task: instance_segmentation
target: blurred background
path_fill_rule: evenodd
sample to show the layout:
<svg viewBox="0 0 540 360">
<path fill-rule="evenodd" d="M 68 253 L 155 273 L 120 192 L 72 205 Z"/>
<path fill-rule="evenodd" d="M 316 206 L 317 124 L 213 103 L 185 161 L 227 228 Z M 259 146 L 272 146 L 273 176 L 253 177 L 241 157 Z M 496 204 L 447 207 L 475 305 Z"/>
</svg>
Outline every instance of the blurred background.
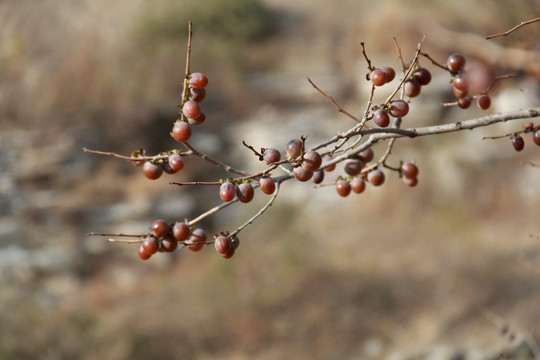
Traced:
<svg viewBox="0 0 540 360">
<path fill-rule="evenodd" d="M 309 77 L 351 113 L 362 114 L 369 90 L 365 80 L 367 69 L 359 42 L 364 41 L 373 64 L 401 67 L 392 36 L 396 37 L 406 60 L 411 58 L 422 35 L 427 34 L 423 49 L 442 63 L 454 51 L 466 54 L 469 68 L 518 76 L 499 83 L 492 92 L 493 104 L 487 113 L 539 106 L 539 23 L 530 25 L 505 38 L 483 39 L 540 14 L 539 0 L 373 1 L 334 0 L 330 2 L 271 0 L 76 0 L 3 0 L 0 9 L 0 359 L 483 359 L 513 356 L 527 335 L 539 336 L 540 256 L 540 170 L 523 164 L 523 160 L 539 162 L 539 151 L 528 137 L 524 152 L 514 152 L 508 139 L 482 142 L 481 137 L 519 131 L 526 120 L 471 131 L 397 142 L 390 163 L 415 159 L 420 169 L 419 187 L 409 188 L 393 173 L 382 188 L 369 187 L 364 194 L 340 198 L 332 187 L 313 189 L 310 185 L 287 182 L 272 209 L 241 233 L 242 246 L 232 260 L 223 260 L 213 249 L 157 256 L 145 262 L 138 259 L 137 246 L 110 244 L 100 237 L 84 237 L 87 232 L 144 233 L 157 217 L 172 222 L 194 217 L 220 202 L 216 189 L 173 187 L 167 181 L 210 180 L 228 176 L 201 161 L 189 159 L 181 173 L 151 182 L 126 161 L 83 153 L 82 147 L 126 154 L 143 146 L 151 154 L 176 147 L 169 133 L 177 114 L 184 68 L 188 20 L 194 23 L 192 70 L 206 73 L 210 80 L 203 108 L 208 117 L 191 138 L 195 147 L 237 167 L 254 171 L 263 167 L 240 143 L 244 139 L 256 148 L 274 146 L 283 150 L 288 140 L 307 133 L 309 145 L 352 126 L 350 120 L 339 113 L 305 81 Z M 422 59 L 434 76 L 404 120 L 407 126 L 432 125 L 482 116 L 476 105 L 467 110 L 439 106 L 453 98 L 447 75 Z M 209 234 L 236 228 L 269 199 L 258 191 L 253 203 L 234 206 L 201 224 Z M 510 326 L 506 336 L 500 332 L 503 323 Z M 339 171 L 326 175 L 331 182 Z"/>
</svg>

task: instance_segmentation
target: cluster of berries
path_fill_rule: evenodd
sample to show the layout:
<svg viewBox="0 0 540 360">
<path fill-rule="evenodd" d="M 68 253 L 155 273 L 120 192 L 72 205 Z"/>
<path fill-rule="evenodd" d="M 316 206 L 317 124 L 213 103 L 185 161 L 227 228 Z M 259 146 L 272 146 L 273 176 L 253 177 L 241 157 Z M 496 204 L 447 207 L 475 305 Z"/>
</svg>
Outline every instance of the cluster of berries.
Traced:
<svg viewBox="0 0 540 360">
<path fill-rule="evenodd" d="M 144 238 L 139 248 L 138 254 L 142 260 L 146 260 L 158 252 L 174 252 L 178 247 L 179 243 L 186 246 L 190 250 L 196 252 L 201 250 L 203 246 L 209 244 L 207 241 L 207 235 L 205 231 L 199 228 L 192 230 L 186 223 L 178 222 L 171 226 L 164 220 L 159 219 L 154 221 L 150 227 L 150 234 Z M 214 236 L 214 244 L 217 252 L 221 254 L 223 258 L 229 258 L 233 256 L 240 243 L 237 236 L 230 237 L 228 232 L 224 232 Z"/>
<path fill-rule="evenodd" d="M 453 92 L 457 99 L 458 106 L 463 109 L 469 108 L 474 98 L 475 98 L 479 107 L 483 110 L 485 110 L 489 108 L 491 104 L 491 98 L 486 92 L 473 97 L 469 95 L 470 80 L 464 70 L 466 59 L 462 54 L 456 53 L 449 56 L 447 60 L 446 67 L 452 75 Z"/>
<path fill-rule="evenodd" d="M 174 139 L 180 142 L 186 141 L 191 137 L 192 131 L 190 125 L 196 125 L 201 124 L 205 121 L 206 116 L 201 110 L 199 103 L 204 100 L 206 93 L 205 87 L 208 85 L 208 78 L 203 73 L 192 73 L 189 77 L 189 91 L 188 98 L 181 106 L 183 114 L 187 120 L 177 119 L 173 127 L 171 134 Z M 153 180 L 160 178 L 163 173 L 174 174 L 179 171 L 185 166 L 182 158 L 178 151 L 172 151 L 166 154 L 161 154 L 158 159 L 146 160 L 132 160 L 134 166 L 143 166 L 143 173 L 148 179 Z M 133 157 L 140 157 L 144 156 L 144 149 L 135 150 L 131 155 Z"/>
<path fill-rule="evenodd" d="M 540 126 L 535 127 L 533 123 L 531 122 L 524 125 L 524 130 L 521 132 L 524 133 L 532 132 L 532 135 L 533 141 L 536 145 L 540 146 Z M 511 139 L 513 147 L 516 151 L 521 151 L 523 150 L 525 145 L 525 141 L 521 135 L 517 134 L 516 134 L 511 137 Z"/>
<path fill-rule="evenodd" d="M 143 173 L 148 179 L 153 180 L 160 178 L 163 173 L 174 174 L 184 168 L 184 162 L 182 157 L 178 151 L 174 150 L 167 153 L 160 154 L 159 158 L 155 160 L 132 160 L 132 164 L 138 167 L 142 166 Z M 131 157 L 143 157 L 145 153 L 144 149 L 140 149 L 131 153 Z"/>
<path fill-rule="evenodd" d="M 179 243 L 184 244 L 192 251 L 200 251 L 207 242 L 207 235 L 204 230 L 197 228 L 192 231 L 186 223 L 178 222 L 171 226 L 164 220 L 160 219 L 154 221 L 150 227 L 150 234 L 144 238 L 139 248 L 139 257 L 144 260 L 148 259 L 157 252 L 174 252 L 178 247 Z"/>
</svg>

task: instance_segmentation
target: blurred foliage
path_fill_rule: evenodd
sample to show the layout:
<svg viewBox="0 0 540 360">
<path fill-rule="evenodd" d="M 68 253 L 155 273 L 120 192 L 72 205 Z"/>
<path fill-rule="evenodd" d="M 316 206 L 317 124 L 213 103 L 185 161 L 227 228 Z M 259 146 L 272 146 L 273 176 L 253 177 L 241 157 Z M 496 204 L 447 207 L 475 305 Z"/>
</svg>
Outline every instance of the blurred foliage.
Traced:
<svg viewBox="0 0 540 360">
<path fill-rule="evenodd" d="M 262 40 L 271 34 L 274 30 L 271 13 L 259 0 L 241 0 L 231 1 L 213 0 L 191 1 L 187 0 L 177 1 L 168 0 L 158 4 L 150 3 L 143 8 L 135 28 L 135 34 L 142 45 L 151 47 L 157 42 L 182 39 L 186 37 L 186 26 L 190 20 L 197 26 L 197 36 L 209 36 L 216 41 L 249 41 Z"/>
</svg>

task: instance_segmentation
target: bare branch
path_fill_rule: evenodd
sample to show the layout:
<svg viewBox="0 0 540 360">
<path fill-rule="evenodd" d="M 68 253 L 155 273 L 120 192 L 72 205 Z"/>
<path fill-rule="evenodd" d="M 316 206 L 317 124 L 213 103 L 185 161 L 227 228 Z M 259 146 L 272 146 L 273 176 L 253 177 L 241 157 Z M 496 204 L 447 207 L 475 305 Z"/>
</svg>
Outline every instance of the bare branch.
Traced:
<svg viewBox="0 0 540 360">
<path fill-rule="evenodd" d="M 534 19 L 522 22 L 520 22 L 520 23 L 509 30 L 505 32 L 492 35 L 486 37 L 486 39 L 493 39 L 491 38 L 506 36 L 518 29 L 526 25 L 536 22 L 540 21 L 540 17 Z"/>
</svg>

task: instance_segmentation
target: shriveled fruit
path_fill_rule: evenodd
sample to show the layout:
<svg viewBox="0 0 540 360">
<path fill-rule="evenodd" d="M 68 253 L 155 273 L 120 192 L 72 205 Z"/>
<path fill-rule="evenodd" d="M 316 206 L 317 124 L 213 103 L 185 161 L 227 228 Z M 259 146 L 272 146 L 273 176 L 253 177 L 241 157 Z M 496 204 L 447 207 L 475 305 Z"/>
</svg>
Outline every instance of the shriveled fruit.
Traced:
<svg viewBox="0 0 540 360">
<path fill-rule="evenodd" d="M 178 245 L 178 241 L 170 234 L 164 237 L 161 241 L 161 246 L 164 250 L 166 252 L 172 252 L 176 250 Z"/>
<path fill-rule="evenodd" d="M 394 117 L 399 118 L 403 117 L 407 115 L 409 111 L 409 106 L 407 102 L 403 100 L 393 100 L 390 102 L 390 106 L 389 111 L 390 115 Z"/>
<path fill-rule="evenodd" d="M 236 194 L 239 201 L 244 203 L 248 203 L 253 199 L 254 195 L 254 190 L 253 186 L 249 183 L 242 183 L 237 186 L 236 190 Z"/>
<path fill-rule="evenodd" d="M 303 143 L 301 140 L 297 139 L 293 139 L 288 142 L 287 147 L 287 153 L 290 157 L 294 159 L 301 155 L 302 151 Z"/>
<path fill-rule="evenodd" d="M 293 173 L 296 179 L 302 182 L 305 182 L 311 179 L 314 173 L 315 172 L 305 169 L 304 167 L 298 166 L 293 169 Z"/>
<path fill-rule="evenodd" d="M 190 250 L 195 252 L 201 250 L 206 242 L 207 238 L 206 232 L 199 228 L 193 231 L 187 243 L 189 243 L 188 248 Z"/>
<path fill-rule="evenodd" d="M 374 112 L 373 119 L 376 124 L 381 127 L 387 127 L 390 123 L 390 117 L 387 112 L 384 109 L 380 108 Z"/>
<path fill-rule="evenodd" d="M 358 155 L 358 157 L 366 164 L 372 161 L 374 157 L 374 152 L 372 148 L 371 147 L 361 151 Z"/>
<path fill-rule="evenodd" d="M 220 235 L 216 238 L 214 243 L 216 251 L 221 254 L 226 254 L 234 250 L 234 247 L 231 241 L 225 236 Z"/>
<path fill-rule="evenodd" d="M 303 167 L 308 170 L 313 171 L 317 171 L 320 167 L 322 163 L 322 158 L 320 154 L 318 152 L 314 151 L 307 151 L 304 155 L 303 157 L 302 166 Z"/>
<path fill-rule="evenodd" d="M 363 162 L 361 160 L 357 159 L 346 159 L 344 163 L 344 171 L 349 175 L 354 176 L 359 174 L 364 166 Z"/>
<path fill-rule="evenodd" d="M 280 151 L 274 148 L 268 148 L 266 149 L 265 149 L 262 155 L 263 155 L 263 159 L 267 165 L 269 165 L 273 163 L 275 163 L 281 160 L 281 156 Z"/>
</svg>

